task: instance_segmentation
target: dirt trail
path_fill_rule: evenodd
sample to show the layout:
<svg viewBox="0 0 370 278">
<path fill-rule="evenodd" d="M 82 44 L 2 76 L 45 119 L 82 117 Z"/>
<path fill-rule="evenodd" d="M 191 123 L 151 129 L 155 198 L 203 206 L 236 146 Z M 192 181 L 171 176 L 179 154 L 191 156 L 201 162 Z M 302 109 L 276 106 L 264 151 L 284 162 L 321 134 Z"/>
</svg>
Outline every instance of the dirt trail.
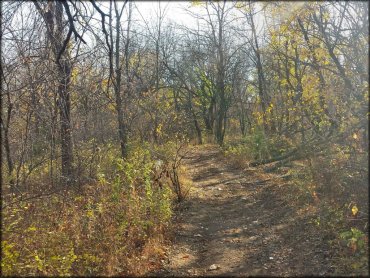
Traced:
<svg viewBox="0 0 370 278">
<path fill-rule="evenodd" d="M 220 154 L 220 150 L 214 146 L 207 146 L 192 150 L 187 156 L 184 162 L 193 181 L 193 188 L 186 201 L 182 203 L 178 218 L 173 245 L 170 249 L 168 256 L 169 260 L 155 276 L 250 276 L 261 275 L 278 276 L 327 275 L 331 273 L 329 258 L 326 246 L 322 238 L 316 235 L 307 220 L 300 217 L 296 210 L 284 201 L 273 187 L 277 187 L 273 182 L 257 183 L 260 179 L 256 171 L 233 169 Z"/>
</svg>

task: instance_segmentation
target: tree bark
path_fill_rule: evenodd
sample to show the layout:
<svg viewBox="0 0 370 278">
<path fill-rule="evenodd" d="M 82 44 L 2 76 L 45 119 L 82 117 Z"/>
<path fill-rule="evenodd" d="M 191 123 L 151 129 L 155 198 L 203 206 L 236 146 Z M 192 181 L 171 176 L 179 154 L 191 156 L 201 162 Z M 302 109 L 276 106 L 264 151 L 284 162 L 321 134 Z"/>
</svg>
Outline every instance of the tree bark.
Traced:
<svg viewBox="0 0 370 278">
<path fill-rule="evenodd" d="M 7 101 L 8 99 L 7 107 L 6 122 L 3 121 L 3 118 L 1 114 L 1 125 L 4 131 L 4 145 L 5 151 L 8 170 L 8 175 L 10 179 L 9 182 L 11 189 L 12 190 L 13 190 L 14 184 L 14 180 L 12 176 L 14 168 L 14 167 L 11 155 L 9 137 L 9 130 L 10 124 L 13 105 L 11 102 L 10 95 L 9 91 L 7 91 Z"/>
<path fill-rule="evenodd" d="M 70 112 L 71 110 L 70 87 L 72 68 L 70 56 L 68 52 L 68 47 L 66 47 L 64 38 L 63 5 L 62 1 L 48 2 L 47 6 L 47 10 L 43 10 L 37 1 L 34 1 L 35 6 L 45 21 L 47 30 L 47 35 L 50 42 L 55 60 L 57 73 L 58 73 L 58 85 L 57 89 L 60 124 L 61 149 L 62 171 L 62 178 L 67 185 L 73 181 L 73 144 L 72 135 L 71 116 Z"/>
<path fill-rule="evenodd" d="M 73 145 L 72 136 L 71 117 L 70 112 L 71 108 L 70 89 L 71 65 L 67 60 L 63 60 L 58 68 L 60 68 L 58 72 L 60 77 L 59 82 L 58 91 L 59 101 L 58 101 L 60 121 L 61 150 L 62 166 L 62 176 L 66 179 L 67 183 L 70 183 L 73 176 Z"/>
<path fill-rule="evenodd" d="M 114 85 L 114 92 L 115 96 L 117 117 L 118 127 L 118 132 L 122 158 L 125 158 L 127 155 L 127 134 L 124 119 L 123 103 L 121 93 L 121 85 L 122 71 L 120 61 L 120 32 L 121 28 L 120 23 L 122 12 L 120 13 L 116 4 L 114 1 L 115 5 L 116 35 L 115 40 L 116 38 L 115 45 L 115 79 L 113 83 Z M 112 7 L 111 5 L 110 10 L 110 25 L 111 45 L 113 45 Z"/>
<path fill-rule="evenodd" d="M 225 124 L 226 113 L 227 107 L 226 108 L 225 87 L 225 64 L 223 44 L 224 44 L 224 11 L 225 3 L 223 3 L 223 7 L 218 12 L 218 33 L 217 48 L 218 52 L 217 71 L 217 88 L 218 110 L 216 116 L 216 124 L 215 133 L 216 141 L 219 145 L 223 144 Z"/>
</svg>

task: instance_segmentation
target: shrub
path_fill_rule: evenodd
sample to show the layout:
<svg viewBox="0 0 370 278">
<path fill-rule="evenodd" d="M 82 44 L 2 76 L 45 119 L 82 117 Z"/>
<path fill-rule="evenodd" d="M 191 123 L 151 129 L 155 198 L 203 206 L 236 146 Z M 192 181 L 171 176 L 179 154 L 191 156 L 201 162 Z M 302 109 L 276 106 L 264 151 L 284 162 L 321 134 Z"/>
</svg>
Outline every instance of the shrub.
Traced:
<svg viewBox="0 0 370 278">
<path fill-rule="evenodd" d="M 162 244 L 172 216 L 173 193 L 171 189 L 169 180 L 163 179 L 161 188 L 153 181 L 154 175 L 154 160 L 151 155 L 148 146 L 132 145 L 128 159 L 123 160 L 117 157 L 113 147 L 107 149 L 107 153 L 98 160 L 97 171 L 97 180 L 83 186 L 82 191 L 77 192 L 70 190 L 49 196 L 31 199 L 27 201 L 21 201 L 3 208 L 2 213 L 3 219 L 2 268 L 4 275 L 29 275 L 76 276 L 116 275 L 129 274 L 142 275 L 153 265 L 148 262 L 148 257 L 163 255 Z M 10 196 L 6 196 L 5 205 L 12 200 Z M 141 254 L 145 251 L 145 259 Z"/>
</svg>

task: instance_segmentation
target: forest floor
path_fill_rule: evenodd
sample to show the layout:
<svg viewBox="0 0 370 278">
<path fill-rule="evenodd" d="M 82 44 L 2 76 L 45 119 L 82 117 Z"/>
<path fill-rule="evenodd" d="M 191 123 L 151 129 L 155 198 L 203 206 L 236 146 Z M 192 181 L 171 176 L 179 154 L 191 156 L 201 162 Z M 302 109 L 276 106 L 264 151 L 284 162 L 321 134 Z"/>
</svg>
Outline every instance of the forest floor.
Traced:
<svg viewBox="0 0 370 278">
<path fill-rule="evenodd" d="M 251 168 L 243 169 L 233 166 L 223 157 L 220 149 L 212 145 L 191 148 L 184 160 L 184 164 L 187 169 L 187 174 L 193 183 L 192 187 L 186 199 L 180 205 L 177 212 L 173 239 L 167 255 L 160 270 L 149 275 L 162 276 L 247 276 L 264 275 L 283 276 L 328 275 L 333 274 L 330 249 L 323 237 L 310 221 L 309 213 L 291 203 L 285 198 L 287 193 L 284 182 L 270 174 L 265 174 L 260 168 Z"/>
</svg>

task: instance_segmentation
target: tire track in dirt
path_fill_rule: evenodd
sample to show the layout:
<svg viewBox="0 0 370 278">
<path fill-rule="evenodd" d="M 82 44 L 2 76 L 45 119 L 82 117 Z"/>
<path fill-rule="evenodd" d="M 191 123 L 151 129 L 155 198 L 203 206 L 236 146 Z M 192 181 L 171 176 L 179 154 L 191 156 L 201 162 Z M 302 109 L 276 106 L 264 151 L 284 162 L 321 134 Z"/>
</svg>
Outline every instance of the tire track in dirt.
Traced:
<svg viewBox="0 0 370 278">
<path fill-rule="evenodd" d="M 245 276 L 268 275 L 278 276 L 327 275 L 332 272 L 326 245 L 308 223 L 306 218 L 300 216 L 295 208 L 286 203 L 276 190 L 277 186 L 272 180 L 261 185 L 255 182 L 261 179 L 261 171 L 244 171 L 228 165 L 216 146 L 202 146 L 191 150 L 184 162 L 193 181 L 193 187 L 187 199 L 181 204 L 173 244 L 170 248 L 168 256 L 169 260 L 155 276 Z"/>
</svg>

